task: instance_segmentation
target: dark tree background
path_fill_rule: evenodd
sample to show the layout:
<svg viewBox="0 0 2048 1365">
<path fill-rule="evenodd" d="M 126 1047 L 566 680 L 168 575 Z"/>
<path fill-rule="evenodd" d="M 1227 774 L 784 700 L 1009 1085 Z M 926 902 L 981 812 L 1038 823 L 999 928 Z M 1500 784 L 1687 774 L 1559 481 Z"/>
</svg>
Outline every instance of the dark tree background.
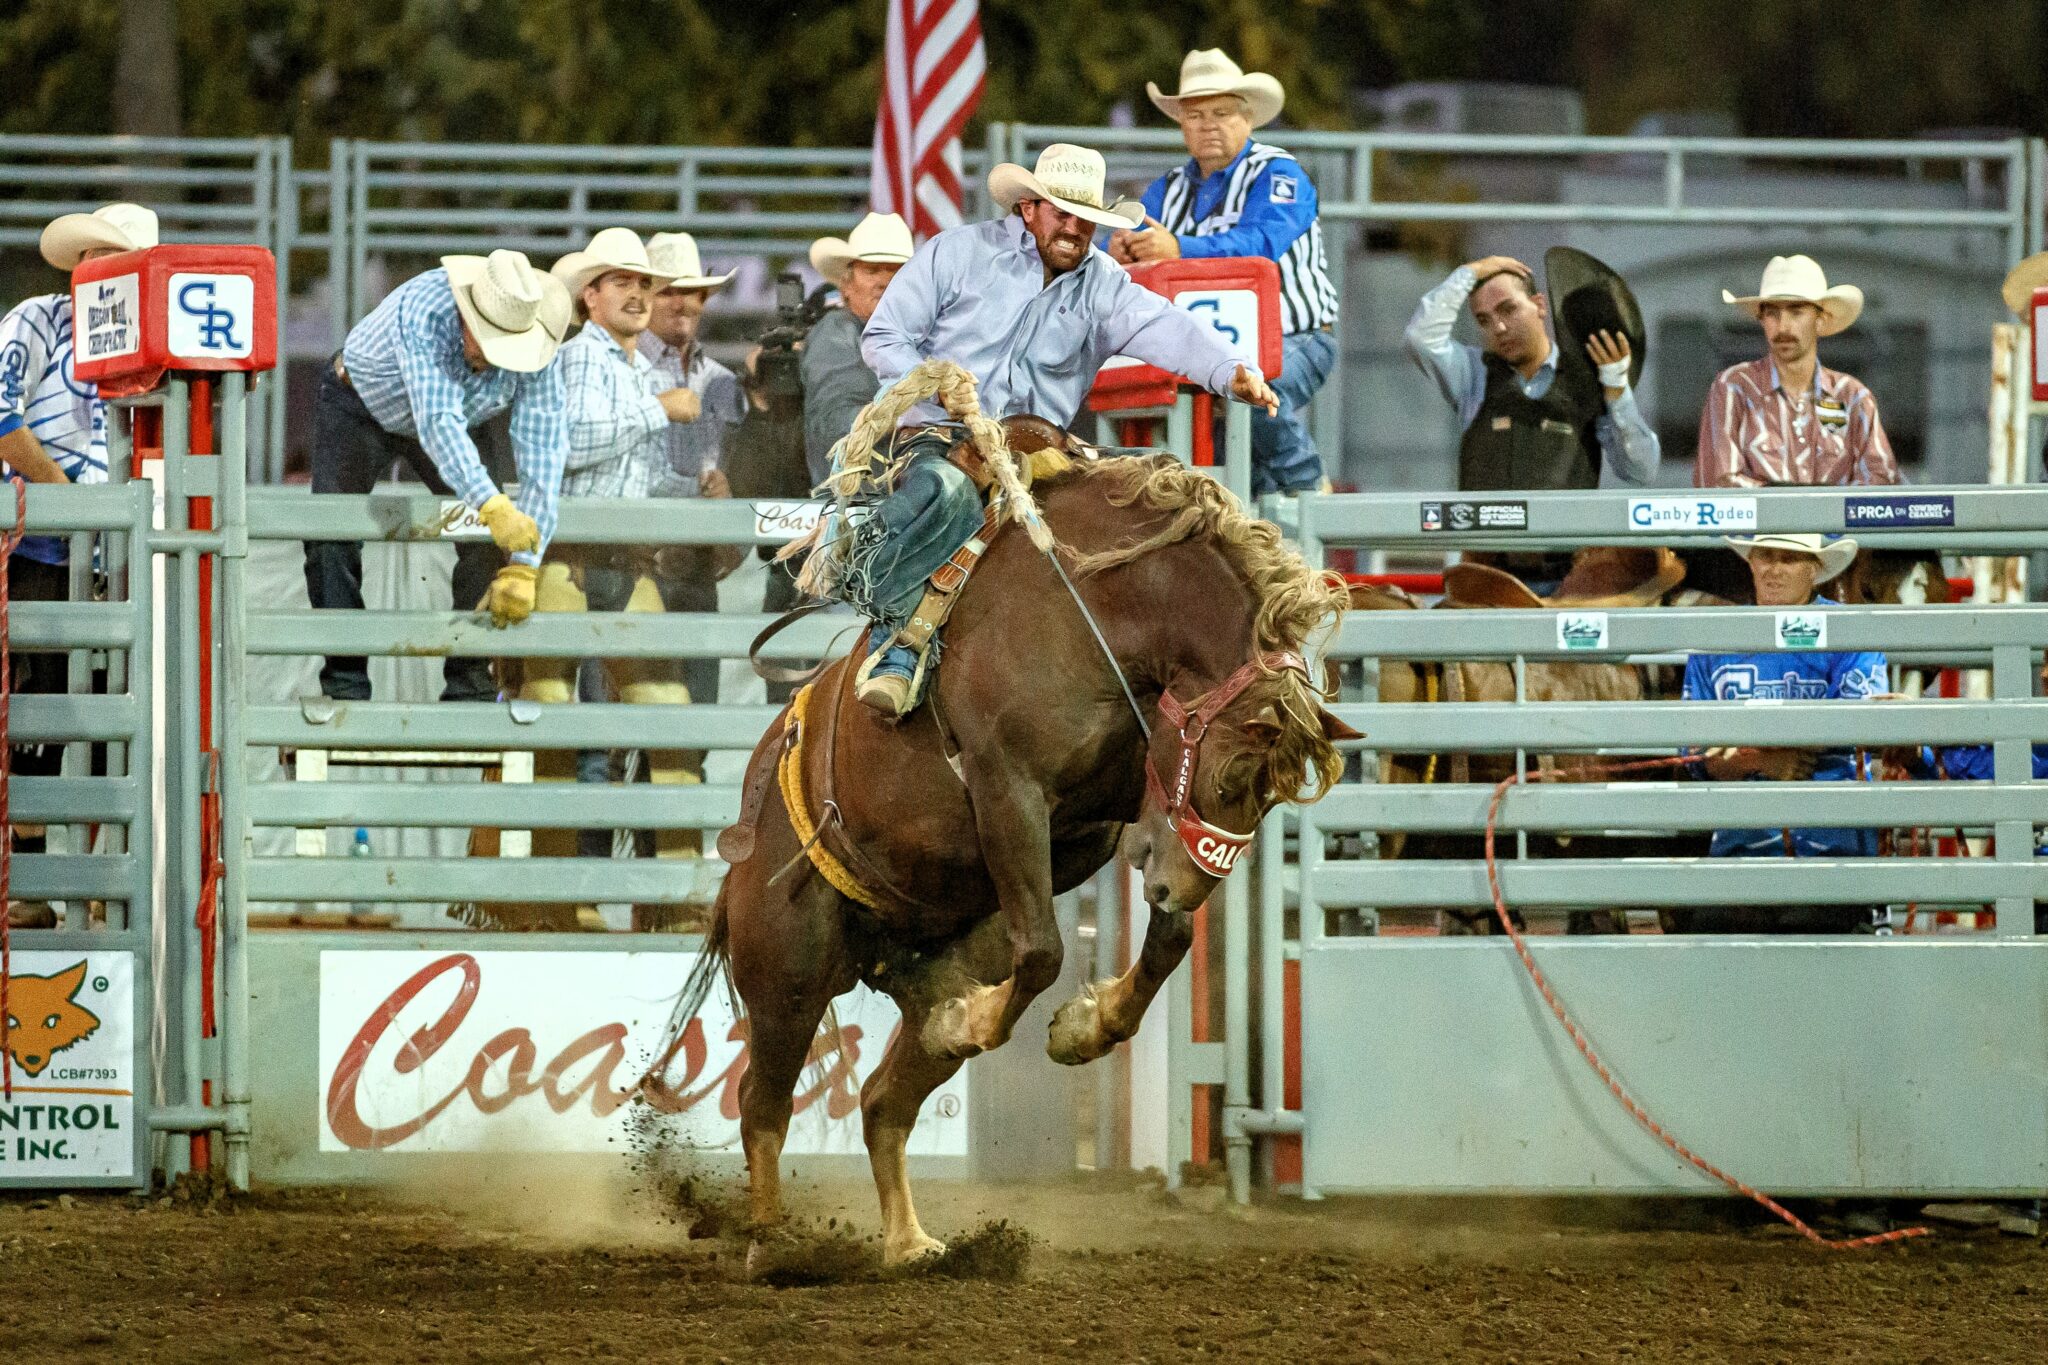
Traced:
<svg viewBox="0 0 2048 1365">
<path fill-rule="evenodd" d="M 8 0 L 0 6 L 0 46 L 11 72 L 0 132 L 292 134 L 310 155 L 330 136 L 502 141 L 861 145 L 871 137 L 883 19 L 882 0 L 272 0 Z M 1746 134 L 1888 136 L 1947 126 L 2048 130 L 2048 23 L 2039 0 L 1859 0 L 1186 0 L 1173 4 L 982 0 L 991 67 L 981 118 L 1092 123 L 1123 102 L 1145 116 L 1143 81 L 1171 82 L 1185 47 L 1222 45 L 1247 67 L 1273 71 L 1289 88 L 1289 122 L 1311 126 L 1357 126 L 1352 92 L 1409 79 L 1469 79 L 1570 85 L 1584 92 L 1592 132 L 1622 133 L 1646 112 L 1722 111 Z"/>
</svg>

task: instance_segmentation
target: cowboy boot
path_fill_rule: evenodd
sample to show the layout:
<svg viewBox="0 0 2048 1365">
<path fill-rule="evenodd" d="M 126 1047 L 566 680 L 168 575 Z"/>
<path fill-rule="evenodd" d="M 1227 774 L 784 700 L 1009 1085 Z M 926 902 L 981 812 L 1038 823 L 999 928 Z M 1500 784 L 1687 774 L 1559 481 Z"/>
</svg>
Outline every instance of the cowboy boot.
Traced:
<svg viewBox="0 0 2048 1365">
<path fill-rule="evenodd" d="M 884 623 L 877 622 L 872 628 L 868 640 L 869 655 L 856 673 L 855 695 L 859 701 L 889 717 L 901 717 L 910 710 L 918 656 L 913 650 L 895 642 L 895 630 Z"/>
</svg>

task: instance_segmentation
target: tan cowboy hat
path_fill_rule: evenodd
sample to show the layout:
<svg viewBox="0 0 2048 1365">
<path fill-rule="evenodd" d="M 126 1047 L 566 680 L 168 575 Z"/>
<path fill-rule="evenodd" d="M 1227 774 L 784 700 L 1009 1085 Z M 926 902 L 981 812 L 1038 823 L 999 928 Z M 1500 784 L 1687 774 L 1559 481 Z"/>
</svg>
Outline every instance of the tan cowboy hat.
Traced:
<svg viewBox="0 0 2048 1365">
<path fill-rule="evenodd" d="M 1839 333 L 1854 323 L 1863 308 L 1864 296 L 1860 288 L 1848 285 L 1829 286 L 1821 267 L 1812 258 L 1802 255 L 1773 257 L 1764 270 L 1757 295 L 1739 297 L 1724 289 L 1723 301 L 1758 316 L 1764 302 L 1803 302 L 1815 304 L 1821 313 L 1817 334 L 1824 336 Z"/>
<path fill-rule="evenodd" d="M 476 337 L 489 365 L 518 374 L 543 370 L 553 358 L 559 342 L 541 319 L 547 291 L 542 276 L 521 252 L 499 249 L 487 256 L 455 255 L 441 257 L 459 313 Z"/>
<path fill-rule="evenodd" d="M 159 245 L 159 219 L 152 209 L 124 202 L 106 205 L 90 213 L 73 213 L 58 217 L 46 226 L 40 238 L 41 255 L 51 266 L 67 272 L 77 267 L 88 249 L 111 248 L 123 252 Z"/>
<path fill-rule="evenodd" d="M 899 215 L 870 212 L 846 238 L 828 237 L 815 240 L 808 253 L 811 263 L 827 281 L 836 285 L 844 280 L 849 264 L 856 262 L 903 264 L 911 258 L 916 247 L 910 228 Z"/>
<path fill-rule="evenodd" d="M 1854 559 L 1858 551 L 1858 545 L 1853 539 L 1845 536 L 1831 538 L 1819 534 L 1801 533 L 1769 533 L 1750 537 L 1729 537 L 1725 543 L 1747 562 L 1751 549 L 1758 547 L 1771 548 L 1807 554 L 1819 560 L 1820 568 L 1815 581 L 1822 584 L 1843 572 Z"/>
<path fill-rule="evenodd" d="M 1033 172 L 1013 163 L 999 163 L 988 173 L 988 187 L 993 201 L 1007 213 L 1025 199 L 1043 199 L 1074 215 L 1102 226 L 1123 229 L 1137 228 L 1144 218 L 1142 206 L 1126 199 L 1107 206 L 1103 200 L 1106 165 L 1099 152 L 1072 144 L 1052 143 L 1040 153 Z"/>
<path fill-rule="evenodd" d="M 1147 82 L 1147 94 L 1155 105 L 1178 122 L 1182 100 L 1225 94 L 1235 94 L 1244 99 L 1249 107 L 1249 122 L 1256 129 L 1277 117 L 1284 105 L 1284 91 L 1278 80 L 1269 74 L 1260 72 L 1246 73 L 1220 49 L 1193 50 L 1184 58 L 1180 72 L 1180 87 L 1177 95 L 1166 96 L 1154 82 Z"/>
<path fill-rule="evenodd" d="M 569 253 L 556 261 L 549 272 L 567 288 L 573 298 L 579 296 L 583 287 L 602 274 L 614 271 L 647 276 L 660 288 L 672 282 L 673 275 L 656 268 L 637 233 L 622 227 L 600 229 L 583 250 Z"/>
<path fill-rule="evenodd" d="M 715 276 L 704 273 L 699 250 L 691 233 L 655 233 L 647 242 L 648 259 L 667 277 L 664 287 L 716 289 L 732 279 L 732 272 Z"/>
<path fill-rule="evenodd" d="M 2008 309 L 2021 318 L 2028 318 L 2033 290 L 2048 284 L 2048 250 L 2030 256 L 2015 265 L 2005 278 L 2002 287 L 2002 297 Z"/>
</svg>

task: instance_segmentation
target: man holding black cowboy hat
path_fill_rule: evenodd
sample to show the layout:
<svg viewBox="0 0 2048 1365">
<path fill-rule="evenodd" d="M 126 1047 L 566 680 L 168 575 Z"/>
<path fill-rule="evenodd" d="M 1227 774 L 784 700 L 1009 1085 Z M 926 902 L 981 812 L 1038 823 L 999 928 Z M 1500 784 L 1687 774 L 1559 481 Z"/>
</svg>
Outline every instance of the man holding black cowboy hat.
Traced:
<svg viewBox="0 0 2048 1365">
<path fill-rule="evenodd" d="M 1603 463 L 1621 484 L 1643 485 L 1655 478 L 1660 458 L 1660 442 L 1635 401 L 1634 384 L 1640 378 L 1645 348 L 1641 312 L 1621 276 L 1588 254 L 1560 246 L 1545 254 L 1549 296 L 1538 290 L 1530 267 L 1508 256 L 1487 257 L 1461 266 L 1421 300 L 1403 335 L 1410 358 L 1436 381 L 1444 399 L 1457 409 L 1462 426 L 1458 486 L 1461 492 L 1599 487 Z M 1569 555 L 1522 556 L 1504 566 L 1536 582 L 1563 578 Z M 1468 303 L 1484 348 L 1457 341 L 1452 334 L 1459 313 Z"/>
</svg>

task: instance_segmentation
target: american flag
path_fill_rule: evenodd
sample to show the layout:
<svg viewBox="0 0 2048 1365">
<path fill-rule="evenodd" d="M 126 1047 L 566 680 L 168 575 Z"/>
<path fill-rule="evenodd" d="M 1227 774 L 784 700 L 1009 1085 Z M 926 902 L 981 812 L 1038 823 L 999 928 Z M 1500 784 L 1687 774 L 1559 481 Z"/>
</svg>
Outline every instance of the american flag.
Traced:
<svg viewBox="0 0 2048 1365">
<path fill-rule="evenodd" d="M 882 91 L 874 141 L 871 195 L 874 210 L 902 215 L 919 241 L 963 221 L 960 132 L 982 97 L 986 67 L 977 0 L 888 0 Z"/>
</svg>

